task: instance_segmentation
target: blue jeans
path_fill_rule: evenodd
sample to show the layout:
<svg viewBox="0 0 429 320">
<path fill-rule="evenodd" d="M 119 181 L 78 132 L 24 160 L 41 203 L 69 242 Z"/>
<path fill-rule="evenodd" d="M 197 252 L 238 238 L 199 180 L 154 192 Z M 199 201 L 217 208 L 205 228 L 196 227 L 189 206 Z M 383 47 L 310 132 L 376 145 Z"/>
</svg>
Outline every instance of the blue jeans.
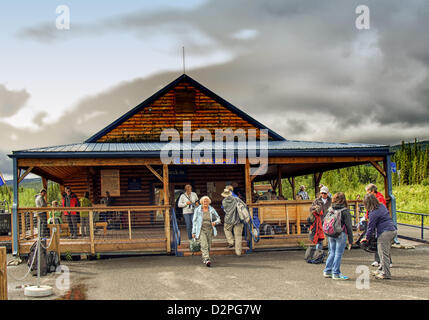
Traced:
<svg viewBox="0 0 429 320">
<path fill-rule="evenodd" d="M 191 240 L 192 238 L 192 230 L 193 222 L 192 224 L 193 218 L 193 213 L 191 214 L 183 214 L 183 216 L 185 220 L 187 233 L 188 235 L 188 239 Z"/>
<path fill-rule="evenodd" d="M 346 246 L 347 236 L 345 232 L 342 232 L 341 235 L 336 238 L 332 237 L 328 237 L 329 245 L 329 255 L 327 259 L 326 264 L 324 271 L 326 273 L 336 275 L 340 275 L 341 273 L 340 269 L 342 257 Z"/>
</svg>

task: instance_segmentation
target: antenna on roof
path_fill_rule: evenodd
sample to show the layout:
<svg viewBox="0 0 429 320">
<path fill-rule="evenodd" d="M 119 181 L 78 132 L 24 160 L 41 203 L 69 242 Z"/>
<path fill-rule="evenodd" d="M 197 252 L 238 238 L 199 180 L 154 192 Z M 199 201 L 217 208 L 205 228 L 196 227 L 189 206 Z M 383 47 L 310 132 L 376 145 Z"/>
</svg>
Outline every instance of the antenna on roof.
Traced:
<svg viewBox="0 0 429 320">
<path fill-rule="evenodd" d="M 182 50 L 183 64 L 183 74 L 185 74 L 185 48 L 183 45 Z"/>
</svg>

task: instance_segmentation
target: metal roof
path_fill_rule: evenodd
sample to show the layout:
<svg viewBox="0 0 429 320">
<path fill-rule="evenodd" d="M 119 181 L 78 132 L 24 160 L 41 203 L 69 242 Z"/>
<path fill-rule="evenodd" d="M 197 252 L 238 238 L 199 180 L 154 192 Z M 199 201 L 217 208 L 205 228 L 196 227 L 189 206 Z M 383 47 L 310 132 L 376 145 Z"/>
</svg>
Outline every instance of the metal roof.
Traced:
<svg viewBox="0 0 429 320">
<path fill-rule="evenodd" d="M 192 150 L 202 142 L 193 142 L 190 149 L 187 144 L 164 142 L 140 142 L 136 143 L 82 143 L 45 147 L 35 148 L 24 150 L 14 151 L 10 157 L 41 157 L 60 156 L 69 157 L 90 156 L 94 157 L 121 156 L 129 156 L 142 157 L 159 156 L 160 152 L 164 146 L 169 145 L 169 150 Z M 286 156 L 302 154 L 306 155 L 337 154 L 357 155 L 364 154 L 382 154 L 384 155 L 389 154 L 389 146 L 372 144 L 348 143 L 340 143 L 300 141 L 285 140 L 283 141 L 268 141 L 268 147 L 269 155 Z M 224 151 L 231 150 L 238 151 L 246 148 L 246 146 L 236 143 L 232 146 L 224 142 L 222 146 Z M 210 144 L 213 150 L 216 150 L 216 144 Z M 255 149 L 253 146 L 249 145 L 250 150 Z"/>
</svg>

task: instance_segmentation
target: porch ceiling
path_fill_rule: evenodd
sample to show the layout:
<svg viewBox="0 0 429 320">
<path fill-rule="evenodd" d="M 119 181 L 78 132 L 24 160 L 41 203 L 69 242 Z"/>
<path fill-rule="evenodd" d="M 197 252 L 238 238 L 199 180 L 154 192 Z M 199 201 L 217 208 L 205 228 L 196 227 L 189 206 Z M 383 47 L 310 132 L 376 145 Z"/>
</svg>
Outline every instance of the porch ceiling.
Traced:
<svg viewBox="0 0 429 320">
<path fill-rule="evenodd" d="M 89 169 L 84 167 L 78 166 L 43 166 L 39 167 L 35 167 L 31 172 L 35 174 L 56 182 L 61 183 L 67 178 L 83 171 L 87 171 Z"/>
<path fill-rule="evenodd" d="M 310 174 L 343 168 L 359 165 L 366 164 L 370 162 L 338 162 L 336 163 L 319 163 L 297 164 L 284 164 L 280 165 L 282 176 L 282 178 L 287 178 L 296 176 L 300 176 Z M 272 179 L 276 179 L 278 176 L 278 165 L 269 165 L 269 167 L 266 174 L 259 176 L 255 177 L 254 181 L 263 181 Z"/>
</svg>

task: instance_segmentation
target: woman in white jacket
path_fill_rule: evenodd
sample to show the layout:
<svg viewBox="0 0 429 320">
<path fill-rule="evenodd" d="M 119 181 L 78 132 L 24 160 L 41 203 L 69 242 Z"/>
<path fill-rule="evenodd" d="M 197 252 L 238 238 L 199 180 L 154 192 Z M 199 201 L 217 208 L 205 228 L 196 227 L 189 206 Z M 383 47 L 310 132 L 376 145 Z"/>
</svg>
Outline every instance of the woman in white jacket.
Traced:
<svg viewBox="0 0 429 320">
<path fill-rule="evenodd" d="M 201 198 L 201 205 L 196 208 L 194 212 L 192 232 L 192 238 L 199 239 L 201 245 L 201 249 L 203 262 L 207 267 L 211 266 L 210 256 L 209 254 L 212 241 L 212 237 L 217 235 L 217 232 L 215 226 L 221 222 L 220 218 L 218 214 L 214 208 L 210 206 L 211 201 L 209 197 L 205 196 Z"/>
</svg>

